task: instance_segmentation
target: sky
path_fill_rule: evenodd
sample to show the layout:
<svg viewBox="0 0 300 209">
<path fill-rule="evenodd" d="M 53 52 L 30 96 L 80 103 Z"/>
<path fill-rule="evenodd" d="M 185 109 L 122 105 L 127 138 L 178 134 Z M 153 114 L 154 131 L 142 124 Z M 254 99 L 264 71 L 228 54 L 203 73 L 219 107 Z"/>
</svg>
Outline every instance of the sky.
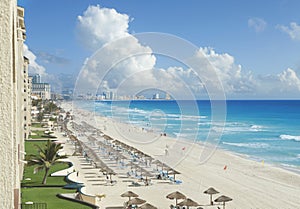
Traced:
<svg viewBox="0 0 300 209">
<path fill-rule="evenodd" d="M 254 0 L 250 1 L 238 0 L 221 1 L 217 0 L 153 0 L 149 1 L 133 0 L 38 0 L 19 0 L 18 4 L 25 8 L 26 39 L 24 53 L 30 60 L 30 73 L 38 73 L 58 91 L 71 86 L 70 82 L 86 75 L 84 85 L 88 85 L 125 94 L 132 89 L 141 91 L 147 88 L 161 88 L 174 94 L 183 94 L 183 89 L 187 88 L 197 97 L 201 97 L 208 88 L 204 78 L 198 78 L 189 67 L 173 60 L 164 58 L 155 54 L 155 50 L 150 46 L 144 45 L 136 39 L 134 35 L 146 32 L 165 33 L 187 41 L 197 47 L 200 54 L 213 66 L 215 73 L 222 84 L 222 88 L 227 98 L 240 99 L 300 99 L 300 14 L 298 10 L 300 6 L 300 1 L 294 0 Z M 128 59 L 119 63 L 109 72 L 97 72 L 110 61 L 111 57 L 100 57 L 102 63 L 93 68 L 90 64 L 95 53 L 107 44 L 115 47 L 106 52 L 116 58 L 124 57 L 126 53 L 141 52 L 146 54 Z M 116 44 L 112 43 L 121 38 L 128 38 L 126 42 Z M 98 78 L 104 73 L 105 77 Z M 124 84 L 120 89 L 120 83 Z"/>
</svg>

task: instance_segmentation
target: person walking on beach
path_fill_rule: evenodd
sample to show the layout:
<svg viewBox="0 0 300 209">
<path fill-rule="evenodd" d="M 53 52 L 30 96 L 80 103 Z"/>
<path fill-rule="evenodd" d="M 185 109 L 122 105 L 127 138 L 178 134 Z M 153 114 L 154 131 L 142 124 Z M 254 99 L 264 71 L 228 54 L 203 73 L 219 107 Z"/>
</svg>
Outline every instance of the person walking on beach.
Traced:
<svg viewBox="0 0 300 209">
<path fill-rule="evenodd" d="M 165 156 L 168 156 L 169 154 L 168 149 L 168 145 L 166 143 L 165 150 Z"/>
</svg>

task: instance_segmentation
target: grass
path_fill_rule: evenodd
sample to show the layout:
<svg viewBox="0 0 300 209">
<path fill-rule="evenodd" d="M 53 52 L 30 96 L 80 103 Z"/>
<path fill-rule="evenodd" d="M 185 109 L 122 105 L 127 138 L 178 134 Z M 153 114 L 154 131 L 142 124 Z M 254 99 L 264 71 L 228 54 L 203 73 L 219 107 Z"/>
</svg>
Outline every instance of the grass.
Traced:
<svg viewBox="0 0 300 209">
<path fill-rule="evenodd" d="M 76 190 L 63 189 L 62 187 L 67 184 L 64 180 L 64 177 L 54 177 L 48 176 L 46 186 L 41 184 L 44 175 L 44 171 L 39 172 L 33 175 L 33 170 L 35 166 L 25 166 L 23 179 L 22 184 L 22 202 L 26 202 L 29 201 L 39 203 L 47 203 L 47 209 L 74 209 L 72 208 L 81 209 L 90 209 L 90 207 L 81 204 L 66 200 L 58 198 L 56 195 L 60 193 L 75 193 Z M 27 155 L 33 154 L 37 154 L 37 149 L 34 145 L 38 145 L 42 147 L 46 145 L 47 140 L 42 141 L 25 141 L 25 148 Z M 70 166 L 65 163 L 63 164 L 57 164 L 51 167 L 50 174 L 56 171 L 64 169 Z M 24 180 L 27 178 L 31 178 L 31 180 Z M 39 187 L 33 187 L 37 185 Z"/>
<path fill-rule="evenodd" d="M 32 123 L 31 126 L 35 128 L 42 128 L 42 127 L 41 123 Z"/>
<path fill-rule="evenodd" d="M 53 138 L 57 138 L 55 137 L 49 136 L 44 133 L 44 131 L 40 130 L 35 130 L 31 132 L 35 134 L 33 135 L 28 136 L 32 139 L 39 139 L 44 138 L 42 139 Z M 52 133 L 54 132 L 49 132 Z"/>
<path fill-rule="evenodd" d="M 24 175 L 22 183 L 22 186 L 42 186 L 42 180 L 44 176 L 44 171 L 41 171 L 35 174 L 33 172 L 35 166 L 30 166 L 32 167 L 26 167 L 24 171 Z M 47 184 L 45 185 L 49 185 L 64 186 L 66 183 L 63 177 L 54 177 L 48 176 L 47 179 Z M 69 167 L 68 164 L 64 163 L 65 164 L 59 164 L 55 165 L 50 168 L 50 174 L 60 170 L 62 170 Z M 32 180 L 25 180 L 26 178 L 30 178 Z"/>
<path fill-rule="evenodd" d="M 30 135 L 29 137 L 33 139 L 45 138 L 43 136 L 44 134 L 45 136 L 44 131 L 40 130 L 35 130 L 31 132 L 37 134 L 35 135 Z"/>
<path fill-rule="evenodd" d="M 22 188 L 22 202 L 33 201 L 31 202 L 42 203 L 47 203 L 47 209 L 75 209 L 73 208 L 80 209 L 90 209 L 90 207 L 81 204 L 66 200 L 57 197 L 55 196 L 59 193 L 74 193 L 77 191 L 75 190 L 68 190 L 60 188 L 46 187 L 42 188 Z"/>
<path fill-rule="evenodd" d="M 35 174 L 33 172 L 35 166 L 25 166 L 22 184 L 22 186 L 42 186 L 42 180 L 44 175 L 44 171 L 41 171 Z M 27 155 L 34 154 L 38 154 L 37 149 L 35 145 L 40 145 L 38 146 L 43 147 L 46 145 L 47 141 L 26 141 L 25 144 L 25 148 Z M 48 176 L 47 181 L 47 185 L 51 185 L 64 186 L 66 183 L 62 177 L 54 177 Z M 62 163 L 64 164 L 57 164 L 51 167 L 49 172 L 50 174 L 55 172 L 61 170 L 65 169 L 69 167 L 67 163 Z M 26 178 L 30 178 L 32 180 L 25 180 Z"/>
</svg>

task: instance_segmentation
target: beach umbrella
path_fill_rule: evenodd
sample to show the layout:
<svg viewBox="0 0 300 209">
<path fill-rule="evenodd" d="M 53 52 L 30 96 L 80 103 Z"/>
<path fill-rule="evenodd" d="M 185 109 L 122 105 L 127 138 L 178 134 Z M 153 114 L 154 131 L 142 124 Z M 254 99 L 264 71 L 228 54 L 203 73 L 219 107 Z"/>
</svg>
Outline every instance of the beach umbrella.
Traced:
<svg viewBox="0 0 300 209">
<path fill-rule="evenodd" d="M 105 174 L 110 176 L 110 180 L 112 180 L 111 176 L 113 175 L 117 175 L 116 174 L 113 170 L 106 166 L 105 166 L 101 168 L 100 171 L 105 173 Z"/>
<path fill-rule="evenodd" d="M 223 209 L 225 209 L 225 202 L 233 201 L 232 200 L 232 198 L 222 195 L 223 196 L 221 196 L 214 200 L 215 202 L 219 202 L 223 203 Z"/>
<path fill-rule="evenodd" d="M 173 169 L 170 169 L 168 172 L 169 175 L 173 175 L 174 179 L 174 183 L 176 180 L 175 179 L 175 175 L 178 174 L 179 174 L 181 173 Z"/>
<path fill-rule="evenodd" d="M 156 164 L 156 168 L 158 171 L 158 166 L 161 166 L 163 163 L 160 161 L 158 160 L 156 160 L 151 163 Z"/>
<path fill-rule="evenodd" d="M 128 197 L 130 202 L 132 196 L 133 197 L 138 197 L 138 195 L 131 191 L 128 191 L 126 192 L 122 194 L 121 193 L 121 197 Z"/>
<path fill-rule="evenodd" d="M 187 209 L 189 209 L 189 207 L 195 207 L 200 205 L 196 202 L 188 198 L 183 201 L 177 204 L 180 206 L 187 206 Z"/>
<path fill-rule="evenodd" d="M 107 135 L 105 135 L 102 137 L 106 140 L 114 141 L 112 140 L 115 140 L 111 137 Z"/>
<path fill-rule="evenodd" d="M 139 205 L 145 203 L 146 201 L 137 197 L 136 197 L 132 199 L 127 202 L 128 205 Z"/>
<path fill-rule="evenodd" d="M 214 194 L 220 193 L 213 188 L 211 187 L 209 188 L 205 191 L 204 190 L 204 194 L 209 194 L 210 196 L 210 204 L 213 205 L 212 196 Z"/>
<path fill-rule="evenodd" d="M 176 192 L 173 192 L 167 195 L 166 198 L 174 200 L 172 199 L 175 199 L 175 206 L 177 206 L 177 200 L 182 199 L 186 199 L 186 196 L 180 192 L 178 191 L 174 191 Z"/>
<path fill-rule="evenodd" d="M 137 165 L 132 161 L 131 161 L 127 164 L 126 165 L 126 166 L 130 166 L 130 169 L 132 169 L 136 167 Z"/>
<path fill-rule="evenodd" d="M 145 204 L 137 208 L 140 209 L 156 209 L 158 208 L 148 203 L 145 203 Z"/>
</svg>

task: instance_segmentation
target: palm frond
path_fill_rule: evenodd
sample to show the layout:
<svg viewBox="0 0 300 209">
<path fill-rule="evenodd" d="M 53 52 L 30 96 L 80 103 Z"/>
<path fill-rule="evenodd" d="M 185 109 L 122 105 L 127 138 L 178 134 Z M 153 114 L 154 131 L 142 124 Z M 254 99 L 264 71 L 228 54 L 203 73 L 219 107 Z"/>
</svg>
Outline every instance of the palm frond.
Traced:
<svg viewBox="0 0 300 209">
<path fill-rule="evenodd" d="M 35 174 L 40 171 L 44 169 L 44 166 L 37 166 L 39 167 L 35 167 L 33 173 Z"/>
</svg>

